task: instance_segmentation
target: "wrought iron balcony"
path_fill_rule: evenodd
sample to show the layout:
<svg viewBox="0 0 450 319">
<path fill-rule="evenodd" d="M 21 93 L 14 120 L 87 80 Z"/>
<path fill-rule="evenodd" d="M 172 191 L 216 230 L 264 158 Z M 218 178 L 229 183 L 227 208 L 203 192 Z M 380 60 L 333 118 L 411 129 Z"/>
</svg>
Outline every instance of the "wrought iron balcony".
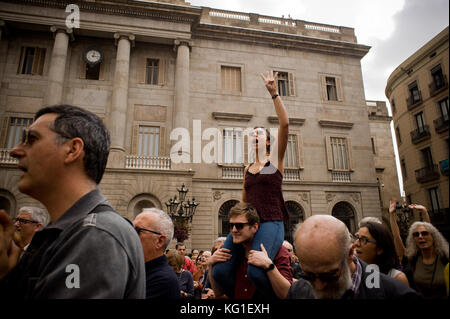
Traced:
<svg viewBox="0 0 450 319">
<path fill-rule="evenodd" d="M 445 116 L 442 116 L 437 119 L 432 122 L 434 122 L 435 130 L 437 133 L 441 133 L 449 129 L 449 120 L 448 116 L 444 117 Z"/>
<path fill-rule="evenodd" d="M 445 75 L 443 75 L 440 79 L 439 81 L 433 81 L 433 82 L 429 84 L 430 96 L 433 96 L 447 88 L 448 88 L 448 83 Z"/>
<path fill-rule="evenodd" d="M 421 91 L 418 91 L 418 97 L 411 96 L 407 98 L 406 103 L 407 101 L 407 106 L 408 110 L 412 110 L 413 109 L 417 106 L 421 104 L 423 100 L 422 99 Z"/>
<path fill-rule="evenodd" d="M 440 161 L 439 164 L 441 173 L 445 176 L 449 176 L 449 159 L 445 159 L 447 160 Z"/>
<path fill-rule="evenodd" d="M 426 140 L 431 137 L 430 131 L 428 125 L 424 125 L 423 127 L 416 129 L 415 130 L 410 132 L 411 136 L 411 140 L 413 144 L 416 144 L 425 140 Z"/>
<path fill-rule="evenodd" d="M 416 181 L 419 183 L 425 183 L 431 181 L 436 180 L 440 178 L 439 169 L 437 164 L 432 164 L 432 165 L 416 170 L 415 169 Z"/>
</svg>

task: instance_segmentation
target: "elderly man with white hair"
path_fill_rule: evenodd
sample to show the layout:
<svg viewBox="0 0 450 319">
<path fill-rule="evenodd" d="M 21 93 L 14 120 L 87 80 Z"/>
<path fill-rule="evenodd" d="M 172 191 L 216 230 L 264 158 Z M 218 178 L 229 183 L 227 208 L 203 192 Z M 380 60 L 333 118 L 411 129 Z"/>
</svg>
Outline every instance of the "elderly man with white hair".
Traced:
<svg viewBox="0 0 450 319">
<path fill-rule="evenodd" d="M 313 215 L 305 220 L 298 228 L 295 234 L 295 246 L 303 272 L 302 278 L 292 284 L 286 298 L 291 299 L 389 299 L 409 298 L 418 299 L 419 294 L 401 282 L 377 271 L 375 267 L 371 267 L 354 255 L 352 242 L 350 234 L 344 223 L 335 217 L 328 215 Z"/>
<path fill-rule="evenodd" d="M 26 250 L 30 243 L 35 233 L 43 227 L 47 225 L 49 219 L 49 215 L 45 210 L 38 207 L 29 206 L 25 206 L 20 208 L 17 217 L 13 219 L 16 232 L 17 233 L 14 237 L 16 245 L 22 249 L 22 250 Z"/>
<path fill-rule="evenodd" d="M 142 212 L 138 214 L 133 222 L 134 227 L 139 236 L 142 245 L 144 256 L 146 276 L 146 299 L 152 299 L 156 298 L 167 299 L 180 299 L 178 279 L 173 269 L 169 265 L 166 257 L 164 253 L 170 242 L 173 237 L 174 231 L 174 226 L 170 217 L 163 211 L 156 208 L 144 208 Z"/>
</svg>

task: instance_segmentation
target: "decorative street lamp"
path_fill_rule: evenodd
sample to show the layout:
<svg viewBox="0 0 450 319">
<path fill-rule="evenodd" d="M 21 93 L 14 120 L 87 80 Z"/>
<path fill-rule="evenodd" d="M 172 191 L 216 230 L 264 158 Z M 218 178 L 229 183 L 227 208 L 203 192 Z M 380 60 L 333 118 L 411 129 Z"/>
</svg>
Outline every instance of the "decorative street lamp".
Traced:
<svg viewBox="0 0 450 319">
<path fill-rule="evenodd" d="M 186 200 L 186 195 L 189 191 L 183 183 L 181 188 L 177 188 L 179 195 L 179 201 L 176 195 L 167 202 L 165 204 L 167 208 L 167 212 L 172 219 L 174 223 L 174 238 L 176 238 L 178 242 L 182 242 L 189 238 L 189 233 L 191 229 L 191 223 L 197 207 L 200 204 L 195 202 L 195 198 L 192 198 L 192 200 Z"/>
</svg>

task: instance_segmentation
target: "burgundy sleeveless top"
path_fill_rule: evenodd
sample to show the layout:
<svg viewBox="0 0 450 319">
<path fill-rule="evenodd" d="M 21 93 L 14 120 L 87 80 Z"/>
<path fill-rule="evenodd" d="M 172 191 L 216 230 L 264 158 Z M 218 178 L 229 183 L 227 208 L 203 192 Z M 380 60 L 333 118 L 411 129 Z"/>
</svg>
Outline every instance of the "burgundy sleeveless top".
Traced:
<svg viewBox="0 0 450 319">
<path fill-rule="evenodd" d="M 251 173 L 247 169 L 244 186 L 246 193 L 246 201 L 254 206 L 257 210 L 261 219 L 261 222 L 268 221 L 279 221 L 288 222 L 289 217 L 282 194 L 282 183 L 283 177 L 279 170 L 274 166 L 267 162 L 260 172 L 255 174 Z"/>
</svg>

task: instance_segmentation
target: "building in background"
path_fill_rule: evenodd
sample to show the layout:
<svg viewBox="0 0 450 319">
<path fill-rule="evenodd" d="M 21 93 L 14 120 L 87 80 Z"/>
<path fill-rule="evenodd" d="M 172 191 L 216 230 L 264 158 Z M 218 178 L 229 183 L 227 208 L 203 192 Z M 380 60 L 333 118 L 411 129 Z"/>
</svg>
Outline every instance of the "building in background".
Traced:
<svg viewBox="0 0 450 319">
<path fill-rule="evenodd" d="M 427 207 L 432 221 L 449 239 L 449 114 L 449 94 L 448 85 L 449 63 L 449 28 L 447 27 L 397 67 L 390 76 L 387 82 L 385 93 L 391 105 L 397 142 L 405 195 L 407 203 L 418 203 Z"/>
<path fill-rule="evenodd" d="M 193 220 L 191 237 L 186 243 L 188 247 L 208 249 L 215 238 L 228 233 L 227 215 L 230 208 L 241 199 L 243 170 L 248 161 L 247 140 L 243 131 L 256 125 L 277 128 L 277 120 L 272 101 L 261 80 L 260 72 L 279 71 L 278 87 L 290 118 L 290 133 L 285 162 L 283 191 L 291 219 L 286 231 L 286 238 L 291 240 L 291 230 L 296 223 L 313 214 L 331 214 L 343 220 L 353 233 L 359 220 L 366 216 L 381 216 L 380 193 L 385 207 L 386 190 L 397 183 L 396 175 L 389 176 L 393 163 L 386 165 L 381 154 L 387 149 L 385 132 L 380 132 L 386 123 L 378 118 L 384 110 L 368 116 L 360 61 L 371 48 L 358 43 L 352 28 L 195 6 L 183 1 L 76 1 L 80 12 L 80 28 L 67 28 L 66 3 L 47 0 L 0 0 L 0 121 L 0 205 L 14 215 L 18 207 L 35 201 L 19 192 L 16 185 L 21 173 L 7 152 L 18 140 L 20 131 L 31 123 L 33 115 L 41 106 L 59 103 L 73 104 L 91 110 L 103 119 L 111 132 L 111 154 L 100 188 L 118 212 L 131 219 L 145 207 L 166 208 L 165 203 L 177 193 L 176 188 L 184 183 L 199 204 Z M 188 130 L 190 148 L 170 153 L 180 140 L 175 128 Z M 211 146 L 216 146 L 217 163 L 205 163 Z M 187 156 L 187 163 L 175 163 L 170 156 Z M 219 132 L 215 143 L 207 128 L 217 128 Z"/>
<path fill-rule="evenodd" d="M 389 224 L 389 205 L 392 197 L 399 199 L 401 198 L 393 143 L 391 131 L 391 124 L 392 118 L 389 114 L 385 101 L 367 101 L 372 151 L 374 158 L 377 182 L 380 200 L 380 207 L 382 210 L 382 218 L 385 223 Z"/>
</svg>

